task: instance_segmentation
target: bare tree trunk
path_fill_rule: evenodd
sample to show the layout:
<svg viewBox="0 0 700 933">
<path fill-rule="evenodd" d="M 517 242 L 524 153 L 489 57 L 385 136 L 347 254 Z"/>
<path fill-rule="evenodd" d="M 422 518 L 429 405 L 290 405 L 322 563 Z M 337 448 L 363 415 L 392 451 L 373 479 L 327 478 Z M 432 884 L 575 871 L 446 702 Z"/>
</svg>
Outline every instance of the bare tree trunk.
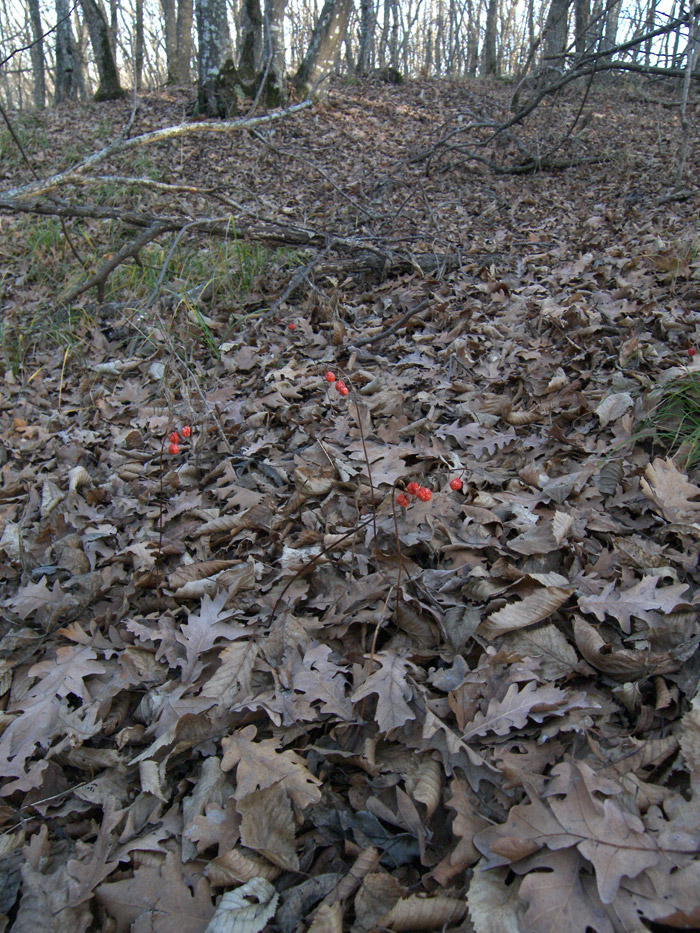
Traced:
<svg viewBox="0 0 700 933">
<path fill-rule="evenodd" d="M 689 26 L 689 39 L 686 53 L 687 57 L 685 74 L 681 91 L 680 111 L 682 134 L 681 150 L 675 178 L 675 184 L 679 187 L 685 177 L 687 154 L 690 132 L 687 107 L 691 76 L 696 64 L 700 50 L 700 32 L 698 28 L 699 18 L 696 12 L 691 18 Z"/>
<path fill-rule="evenodd" d="M 124 92 L 121 87 L 112 46 L 110 31 L 105 14 L 102 9 L 95 0 L 80 0 L 92 46 L 99 77 L 99 86 L 94 98 L 97 102 L 124 97 Z"/>
<path fill-rule="evenodd" d="M 193 45 L 193 0 L 179 0 L 177 7 L 176 32 L 176 42 L 175 75 L 177 83 L 184 85 L 189 85 L 192 77 L 191 68 Z"/>
<path fill-rule="evenodd" d="M 496 40 L 498 9 L 498 0 L 488 0 L 485 35 L 483 48 L 482 73 L 485 76 L 496 76 L 498 69 L 496 47 Z"/>
<path fill-rule="evenodd" d="M 68 100 L 76 100 L 79 94 L 80 84 L 80 68 L 72 28 L 70 11 L 68 0 L 55 0 L 57 21 L 55 54 L 56 58 L 55 73 L 55 88 L 54 101 L 58 104 Z"/>
<path fill-rule="evenodd" d="M 575 48 L 577 56 L 581 56 L 586 53 L 588 46 L 588 31 L 590 7 L 589 6 L 589 0 L 574 0 L 575 32 Z"/>
<path fill-rule="evenodd" d="M 41 18 L 39 6 L 39 0 L 28 0 L 28 10 L 31 26 L 33 44 L 30 51 L 31 55 L 33 78 L 33 96 L 35 109 L 41 110 L 45 107 L 46 99 L 46 93 L 44 59 L 44 49 Z"/>
<path fill-rule="evenodd" d="M 220 69 L 231 52 L 231 42 L 228 28 L 226 4 L 224 0 L 197 0 L 196 8 L 197 28 L 199 43 L 198 64 L 199 68 L 198 79 L 199 88 L 198 95 L 198 111 L 212 116 L 220 115 L 220 104 L 217 93 L 217 78 Z"/>
<path fill-rule="evenodd" d="M 357 66 L 357 71 L 361 74 L 366 74 L 371 70 L 374 54 L 374 37 L 376 22 L 376 15 L 373 0 L 360 0 L 360 21 L 359 48 Z"/>
<path fill-rule="evenodd" d="M 349 19 L 354 0 L 326 0 L 311 37 L 308 49 L 295 77 L 294 82 L 297 92 L 305 97 L 310 94 L 319 95 L 322 82 L 324 83 L 335 65 L 341 44 L 346 33 Z"/>
<path fill-rule="evenodd" d="M 392 18 L 392 22 L 390 36 L 390 66 L 398 71 L 398 38 L 399 16 L 398 4 L 397 0 L 390 0 L 390 10 Z"/>
<path fill-rule="evenodd" d="M 646 25 L 645 31 L 650 32 L 652 31 L 656 15 L 656 0 L 650 0 L 647 10 Z M 646 67 L 649 67 L 651 59 L 652 45 L 652 40 L 648 39 L 645 44 L 645 54 L 644 58 Z"/>
<path fill-rule="evenodd" d="M 243 0 L 241 7 L 239 22 L 239 54 L 238 71 L 243 81 L 252 81 L 260 68 L 262 63 L 263 53 L 263 16 L 259 0 Z"/>
<path fill-rule="evenodd" d="M 193 7 L 193 0 L 161 0 L 161 7 L 163 12 L 168 78 L 168 83 L 184 85 L 189 85 L 191 78 Z"/>
<path fill-rule="evenodd" d="M 544 29 L 544 43 L 543 54 L 545 67 L 560 67 L 562 63 L 562 56 L 567 46 L 568 24 L 567 20 L 568 0 L 552 0 Z"/>
<path fill-rule="evenodd" d="M 601 51 L 606 51 L 615 47 L 620 12 L 621 0 L 619 0 L 608 7 L 605 19 L 605 26 L 603 38 L 601 46 Z"/>
<path fill-rule="evenodd" d="M 161 7 L 163 15 L 165 44 L 167 67 L 167 80 L 169 84 L 176 83 L 175 69 L 175 64 L 177 56 L 177 37 L 176 14 L 176 0 L 161 0 Z"/>
<path fill-rule="evenodd" d="M 288 96 L 285 73 L 286 63 L 284 33 L 284 16 L 286 4 L 286 0 L 265 0 L 265 69 L 267 73 L 265 92 L 266 104 L 274 106 L 278 106 L 286 102 Z"/>
<path fill-rule="evenodd" d="M 432 28 L 429 26 L 427 35 L 424 66 L 423 70 L 426 77 L 431 75 L 433 59 L 433 39 Z"/>
<path fill-rule="evenodd" d="M 134 48 L 134 62 L 133 66 L 134 76 L 134 87 L 137 91 L 141 91 L 142 85 L 144 50 L 144 32 L 143 9 L 143 0 L 135 0 Z"/>
</svg>

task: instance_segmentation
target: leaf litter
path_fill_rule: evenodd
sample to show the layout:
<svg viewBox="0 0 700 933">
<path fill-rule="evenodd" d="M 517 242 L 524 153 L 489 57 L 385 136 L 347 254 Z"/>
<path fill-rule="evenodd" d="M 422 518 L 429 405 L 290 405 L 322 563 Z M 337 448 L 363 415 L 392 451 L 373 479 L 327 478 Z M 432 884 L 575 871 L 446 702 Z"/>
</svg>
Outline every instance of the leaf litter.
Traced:
<svg viewBox="0 0 700 933">
<path fill-rule="evenodd" d="M 698 926 L 700 826 L 699 481 L 639 431 L 655 388 L 675 370 L 695 370 L 699 266 L 686 247 L 697 235 L 696 204 L 664 200 L 678 129 L 667 110 L 614 89 L 596 91 L 591 120 L 577 145 L 618 151 L 610 163 L 524 177 L 492 176 L 483 168 L 414 158 L 482 94 L 484 107 L 506 106 L 506 90 L 418 81 L 400 87 L 335 87 L 327 104 L 274 127 L 274 151 L 250 136 L 234 148 L 187 139 L 167 170 L 177 184 L 228 185 L 251 210 L 268 209 L 328 231 L 459 256 L 457 265 L 375 275 L 352 259 L 317 258 L 293 290 L 283 262 L 259 274 L 237 308 L 215 299 L 201 309 L 213 346 L 185 303 L 162 298 L 149 312 L 118 302 L 107 315 L 86 296 L 74 350 L 38 343 L 19 372 L 6 369 L 1 412 L 0 558 L 2 565 L 0 909 L 3 928 L 73 930 L 412 930 L 631 931 L 646 921 Z M 178 101 L 162 97 L 144 105 L 141 130 L 177 122 Z M 33 298 L 16 262 L 2 298 L 15 317 Z M 433 494 L 401 509 L 393 499 L 413 481 Z M 324 376 L 330 369 L 351 389 L 345 398 Z M 181 431 L 177 454 L 165 450 L 171 431 Z"/>
</svg>

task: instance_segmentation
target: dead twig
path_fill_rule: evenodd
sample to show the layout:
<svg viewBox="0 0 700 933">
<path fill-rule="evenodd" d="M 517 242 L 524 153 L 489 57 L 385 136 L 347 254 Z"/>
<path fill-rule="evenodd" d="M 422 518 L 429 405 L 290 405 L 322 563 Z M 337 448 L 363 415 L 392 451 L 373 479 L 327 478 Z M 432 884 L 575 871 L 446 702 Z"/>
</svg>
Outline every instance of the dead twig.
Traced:
<svg viewBox="0 0 700 933">
<path fill-rule="evenodd" d="M 355 347 L 370 345 L 392 335 L 402 328 L 409 319 L 425 309 L 430 304 L 430 298 L 426 298 L 413 308 L 403 314 L 393 325 L 377 334 L 354 342 Z"/>
</svg>

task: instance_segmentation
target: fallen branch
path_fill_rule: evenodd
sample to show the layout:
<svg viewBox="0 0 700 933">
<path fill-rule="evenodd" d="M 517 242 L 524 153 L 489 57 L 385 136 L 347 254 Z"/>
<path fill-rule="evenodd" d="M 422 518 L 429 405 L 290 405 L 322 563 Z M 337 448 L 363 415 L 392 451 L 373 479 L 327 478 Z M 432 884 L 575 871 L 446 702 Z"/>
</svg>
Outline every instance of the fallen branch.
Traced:
<svg viewBox="0 0 700 933">
<path fill-rule="evenodd" d="M 2 197 L 12 199 L 27 197 L 46 192 L 64 183 L 68 177 L 80 174 L 109 157 L 128 151 L 134 148 L 161 142 L 174 138 L 195 133 L 228 133 L 240 130 L 249 129 L 285 118 L 312 106 L 312 101 L 306 100 L 301 103 L 257 117 L 246 118 L 234 121 L 212 121 L 183 123 L 129 138 L 119 137 L 100 150 L 94 153 L 82 162 L 64 171 L 5 192 Z"/>
<path fill-rule="evenodd" d="M 164 233 L 177 232 L 190 225 L 200 233 L 223 239 L 261 242 L 273 247 L 288 247 L 335 252 L 353 258 L 347 271 L 360 271 L 394 275 L 401 272 L 416 271 L 426 275 L 458 267 L 461 260 L 457 254 L 416 254 L 407 249 L 392 249 L 368 239 L 349 237 L 292 224 L 285 224 L 271 220 L 244 221 L 237 223 L 229 216 L 217 216 L 199 219 L 193 223 L 189 218 L 136 212 L 111 206 L 95 205 L 74 205 L 58 199 L 47 201 L 36 199 L 0 197 L 0 211 L 72 218 L 107 220 L 118 221 L 128 226 L 142 228 L 145 232 L 121 250 L 98 270 L 87 283 L 72 290 L 64 300 L 71 300 L 88 288 L 95 286 L 102 289 L 108 275 L 120 263 L 133 256 L 146 244 Z"/>
</svg>

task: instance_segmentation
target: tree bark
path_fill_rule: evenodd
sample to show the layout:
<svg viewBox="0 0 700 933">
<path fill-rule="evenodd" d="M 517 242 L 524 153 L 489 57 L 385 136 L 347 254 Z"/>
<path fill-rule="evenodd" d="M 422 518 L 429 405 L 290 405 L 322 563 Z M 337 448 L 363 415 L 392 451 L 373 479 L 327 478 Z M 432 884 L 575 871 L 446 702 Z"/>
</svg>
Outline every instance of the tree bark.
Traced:
<svg viewBox="0 0 700 933">
<path fill-rule="evenodd" d="M 603 37 L 601 45 L 601 51 L 607 51 L 613 48 L 616 44 L 616 39 L 621 2 L 619 0 L 608 7 L 605 19 L 605 25 Z"/>
<path fill-rule="evenodd" d="M 371 70 L 374 54 L 374 38 L 376 22 L 376 17 L 373 0 L 360 0 L 360 20 L 359 47 L 357 63 L 357 71 L 361 74 L 366 74 Z"/>
<path fill-rule="evenodd" d="M 192 30 L 193 26 L 193 0 L 179 0 L 177 7 L 176 30 L 176 54 L 174 72 L 176 83 L 183 85 L 189 85 L 191 81 L 191 66 L 193 46 Z"/>
<path fill-rule="evenodd" d="M 496 49 L 496 40 L 498 9 L 498 0 L 488 0 L 486 23 L 483 51 L 482 72 L 483 76 L 496 76 L 498 68 Z"/>
<path fill-rule="evenodd" d="M 263 18 L 260 0 L 243 0 L 241 7 L 239 23 L 239 50 L 240 48 L 238 71 L 244 81 L 252 81 L 261 66 L 263 54 Z"/>
<path fill-rule="evenodd" d="M 544 31 L 543 63 L 546 68 L 559 68 L 562 63 L 562 56 L 567 46 L 568 22 L 567 18 L 568 6 L 568 0 L 552 0 L 545 24 Z"/>
<path fill-rule="evenodd" d="M 161 0 L 161 8 L 163 15 L 164 33 L 167 67 L 167 80 L 168 84 L 176 83 L 177 34 L 176 17 L 176 0 Z"/>
<path fill-rule="evenodd" d="M 124 96 L 124 91 L 121 87 L 112 45 L 109 26 L 104 12 L 95 0 L 80 0 L 92 46 L 99 77 L 99 87 L 93 98 L 97 101 L 117 99 Z"/>
<path fill-rule="evenodd" d="M 577 56 L 581 56 L 585 54 L 588 48 L 588 37 L 589 15 L 590 11 L 589 0 L 574 0 L 575 32 L 575 48 Z"/>
<path fill-rule="evenodd" d="M 71 21 L 70 7 L 67 0 L 55 0 L 57 22 L 55 54 L 56 58 L 55 71 L 55 88 L 54 99 L 56 104 L 60 104 L 68 100 L 76 100 L 79 94 L 80 84 L 80 71 Z"/>
<path fill-rule="evenodd" d="M 306 54 L 296 74 L 294 81 L 297 92 L 302 96 L 322 96 L 324 91 L 323 87 L 336 62 L 340 47 L 346 32 L 354 0 L 326 0 L 318 21 L 313 31 Z"/>
<path fill-rule="evenodd" d="M 133 68 L 134 78 L 134 86 L 137 91 L 140 91 L 142 87 L 143 63 L 144 55 L 144 32 L 143 9 L 143 0 L 135 0 L 134 48 L 133 52 L 134 58 Z"/>
<path fill-rule="evenodd" d="M 217 78 L 224 63 L 231 53 L 231 42 L 228 27 L 226 5 L 225 0 L 197 0 L 196 7 L 197 30 L 199 43 L 198 68 L 198 112 L 212 116 L 224 115 L 221 111 L 221 102 L 217 93 Z"/>
<path fill-rule="evenodd" d="M 284 14 L 287 0 L 265 0 L 265 71 L 268 77 L 264 78 L 266 84 L 264 91 L 266 106 L 282 106 L 288 98 L 285 70 Z"/>
<path fill-rule="evenodd" d="M 30 50 L 31 55 L 33 78 L 33 96 L 35 108 L 39 110 L 44 109 L 46 101 L 46 94 L 43 35 L 39 4 L 39 0 L 28 0 L 28 10 L 31 26 L 33 44 Z"/>
</svg>

